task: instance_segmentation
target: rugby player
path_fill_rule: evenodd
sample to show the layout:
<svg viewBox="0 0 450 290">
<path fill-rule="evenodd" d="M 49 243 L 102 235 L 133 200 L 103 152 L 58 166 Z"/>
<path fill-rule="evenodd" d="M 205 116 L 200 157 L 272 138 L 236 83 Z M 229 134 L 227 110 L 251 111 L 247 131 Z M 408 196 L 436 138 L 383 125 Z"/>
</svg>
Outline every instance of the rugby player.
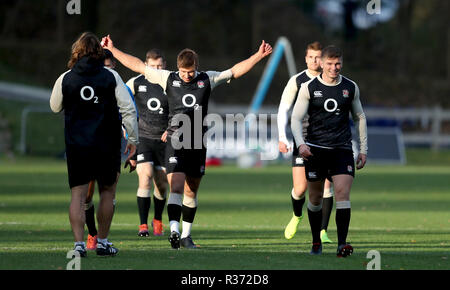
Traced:
<svg viewBox="0 0 450 290">
<path fill-rule="evenodd" d="M 320 65 L 320 60 L 322 45 L 317 41 L 307 45 L 305 59 L 307 67 L 308 68 L 290 78 L 282 94 L 277 115 L 277 120 L 279 136 L 279 152 L 286 153 L 291 150 L 285 129 L 288 122 L 288 112 L 295 102 L 301 84 L 310 80 L 320 74 L 321 70 Z M 294 139 L 292 162 L 293 188 L 291 192 L 291 199 L 293 210 L 293 215 L 285 230 L 284 234 L 286 239 L 292 239 L 297 231 L 298 225 L 303 218 L 302 211 L 305 200 L 305 193 L 307 189 L 307 182 L 305 174 L 304 163 L 303 159 L 299 154 L 297 146 Z M 324 193 L 323 226 L 321 232 L 321 241 L 324 243 L 332 243 L 326 232 L 333 202 L 333 193 L 330 182 L 326 179 L 324 189 Z M 303 120 L 304 126 L 303 130 L 305 134 L 307 122 L 307 117 Z"/>
<path fill-rule="evenodd" d="M 205 173 L 206 147 L 203 141 L 203 136 L 207 128 L 203 124 L 203 119 L 207 113 L 209 98 L 213 89 L 219 85 L 240 77 L 248 72 L 260 61 L 272 52 L 272 47 L 263 40 L 258 51 L 247 59 L 236 64 L 230 69 L 221 72 L 213 71 L 202 72 L 198 71 L 198 55 L 192 49 L 184 49 L 178 54 L 177 61 L 178 71 L 157 70 L 145 65 L 142 61 L 115 48 L 109 35 L 101 40 L 104 44 L 123 65 L 136 72 L 143 74 L 150 82 L 159 84 L 166 92 L 169 104 L 169 126 L 167 132 L 161 137 L 168 142 L 166 149 L 166 167 L 170 190 L 167 208 L 171 232 L 169 238 L 172 248 L 179 249 L 180 245 L 185 248 L 193 249 L 197 248 L 191 237 L 191 230 L 198 204 L 197 194 L 202 177 Z M 182 127 L 188 127 L 185 123 L 192 124 L 190 132 L 186 132 Z M 200 124 L 196 124 L 194 118 L 200 114 Z M 183 214 L 182 231 L 180 236 L 180 220 Z M 187 144 L 187 146 L 178 147 L 179 143 Z"/>
<path fill-rule="evenodd" d="M 135 166 L 139 179 L 139 184 L 137 192 L 137 200 L 140 222 L 138 236 L 145 237 L 149 236 L 148 225 L 148 216 L 151 204 L 151 182 L 153 178 L 154 190 L 153 194 L 154 208 L 154 217 L 152 222 L 153 232 L 154 236 L 161 236 L 163 233 L 162 214 L 166 203 L 166 193 L 168 185 L 165 169 L 165 151 L 166 143 L 161 140 L 161 138 L 167 128 L 169 111 L 167 97 L 163 89 L 160 85 L 151 83 L 142 74 L 132 78 L 127 82 L 127 86 L 131 89 L 135 99 L 139 116 L 139 128 L 140 142 L 137 148 L 137 161 L 132 160 L 130 165 Z M 157 49 L 152 49 L 147 52 L 146 57 L 145 65 L 155 69 L 165 69 L 166 65 L 166 61 L 161 51 Z"/>
<path fill-rule="evenodd" d="M 367 128 L 365 115 L 361 104 L 359 88 L 355 82 L 341 75 L 343 64 L 343 54 L 336 46 L 328 46 L 322 50 L 321 61 L 322 74 L 313 79 L 301 85 L 291 118 L 291 127 L 299 152 L 305 163 L 306 177 L 308 181 L 309 199 L 307 207 L 313 243 L 311 251 L 312 255 L 322 254 L 322 245 L 320 237 L 322 214 L 322 198 L 325 178 L 333 181 L 336 204 L 336 221 L 338 241 L 337 257 L 345 257 L 353 253 L 353 247 L 346 241 L 350 222 L 351 213 L 350 192 L 355 173 L 355 163 L 352 150 L 352 138 L 349 115 L 350 113 L 354 122 L 360 145 L 359 152 L 356 162 L 356 169 L 362 169 L 366 163 L 367 149 Z M 302 119 L 308 114 L 308 124 L 306 139 L 302 135 Z"/>
<path fill-rule="evenodd" d="M 138 141 L 138 127 L 135 106 L 120 76 L 113 70 L 104 67 L 104 51 L 98 39 L 94 34 L 87 32 L 82 34 L 72 46 L 71 58 L 68 63 L 69 70 L 61 75 L 55 82 L 50 99 L 50 106 L 53 112 L 57 113 L 64 110 L 65 122 L 65 138 L 69 185 L 71 189 L 72 197 L 69 212 L 69 217 L 75 243 L 74 249 L 83 257 L 87 255 L 86 246 L 84 241 L 85 205 L 89 181 L 94 180 L 98 181 L 100 196 L 99 207 L 97 213 L 98 226 L 97 255 L 106 256 L 116 255 L 119 251 L 107 240 L 114 211 L 113 203 L 118 179 L 120 174 L 121 158 L 121 128 L 123 123 L 128 133 L 128 143 L 125 151 L 129 159 L 134 155 Z M 119 117 L 119 110 L 122 117 L 122 122 Z"/>
</svg>

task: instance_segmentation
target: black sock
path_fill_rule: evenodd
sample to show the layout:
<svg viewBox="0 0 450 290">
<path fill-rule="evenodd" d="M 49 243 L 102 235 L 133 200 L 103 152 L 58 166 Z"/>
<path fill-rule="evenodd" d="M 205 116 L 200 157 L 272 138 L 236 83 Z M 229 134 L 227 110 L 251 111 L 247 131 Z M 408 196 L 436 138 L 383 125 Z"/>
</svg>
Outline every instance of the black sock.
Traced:
<svg viewBox="0 0 450 290">
<path fill-rule="evenodd" d="M 320 231 L 322 219 L 322 208 L 318 211 L 315 212 L 311 211 L 308 207 L 308 215 L 313 241 L 313 243 L 319 243 L 321 242 L 320 235 Z"/>
<path fill-rule="evenodd" d="M 150 197 L 139 197 L 138 195 L 137 200 L 138 208 L 140 220 L 140 224 L 148 224 L 148 215 L 151 203 L 151 201 Z"/>
<path fill-rule="evenodd" d="M 321 229 L 326 231 L 329 223 L 330 216 L 332 211 L 333 203 L 333 197 L 331 196 L 332 197 L 323 198 L 322 213 L 323 213 L 322 218 L 322 224 Z"/>
<path fill-rule="evenodd" d="M 338 239 L 338 245 L 346 244 L 346 239 L 347 237 L 350 220 L 351 214 L 351 208 L 341 208 L 343 209 L 338 208 L 337 210 L 336 208 L 336 219 L 335 217 L 336 222 Z"/>
<path fill-rule="evenodd" d="M 291 194 L 291 199 L 294 212 L 294 215 L 298 217 L 302 216 L 302 209 L 305 202 L 305 198 L 303 196 L 301 199 L 297 200 L 292 197 L 292 195 Z"/>
<path fill-rule="evenodd" d="M 189 223 L 193 223 L 195 216 L 197 208 L 197 207 L 192 208 L 184 205 L 182 206 L 183 220 L 184 221 Z"/>
<path fill-rule="evenodd" d="M 93 236 L 97 235 L 97 231 L 95 223 L 95 211 L 93 203 L 90 208 L 86 210 L 85 209 L 86 223 L 88 229 L 89 235 Z"/>
<path fill-rule="evenodd" d="M 168 204 L 167 206 L 167 210 L 169 221 L 175 221 L 180 222 L 182 210 L 182 208 L 180 205 L 174 204 Z"/>
<path fill-rule="evenodd" d="M 161 200 L 153 196 L 154 206 L 154 219 L 158 220 L 162 220 L 162 214 L 165 206 L 166 200 L 166 199 Z"/>
</svg>

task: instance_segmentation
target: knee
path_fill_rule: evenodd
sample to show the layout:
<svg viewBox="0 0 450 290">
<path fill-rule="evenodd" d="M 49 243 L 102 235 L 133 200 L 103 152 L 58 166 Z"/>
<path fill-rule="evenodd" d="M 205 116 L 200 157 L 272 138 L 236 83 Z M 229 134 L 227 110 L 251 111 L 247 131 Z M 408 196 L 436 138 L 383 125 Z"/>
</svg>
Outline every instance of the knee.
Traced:
<svg viewBox="0 0 450 290">
<path fill-rule="evenodd" d="M 299 186 L 294 186 L 291 193 L 294 197 L 301 198 L 304 196 L 307 189 L 307 184 Z"/>
</svg>

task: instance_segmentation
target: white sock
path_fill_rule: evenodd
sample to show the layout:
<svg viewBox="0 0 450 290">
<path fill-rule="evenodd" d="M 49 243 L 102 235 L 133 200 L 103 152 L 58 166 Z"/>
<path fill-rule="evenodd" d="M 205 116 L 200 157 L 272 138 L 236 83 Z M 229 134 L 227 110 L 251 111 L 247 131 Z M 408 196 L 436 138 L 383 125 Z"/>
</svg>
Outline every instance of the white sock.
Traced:
<svg viewBox="0 0 450 290">
<path fill-rule="evenodd" d="M 175 232 L 179 233 L 179 222 L 174 220 L 169 222 L 170 224 L 170 232 L 176 231 Z"/>
<path fill-rule="evenodd" d="M 83 245 L 81 246 L 85 247 L 85 242 L 83 241 L 78 241 L 74 243 L 74 245 L 75 247 L 79 245 Z"/>
<path fill-rule="evenodd" d="M 98 238 L 97 241 L 99 243 L 106 244 L 104 245 L 108 244 L 108 239 L 107 238 L 103 239 Z"/>
<path fill-rule="evenodd" d="M 189 236 L 191 232 L 192 224 L 193 223 L 189 223 L 184 221 L 182 223 L 182 231 L 181 238 L 185 238 Z"/>
</svg>

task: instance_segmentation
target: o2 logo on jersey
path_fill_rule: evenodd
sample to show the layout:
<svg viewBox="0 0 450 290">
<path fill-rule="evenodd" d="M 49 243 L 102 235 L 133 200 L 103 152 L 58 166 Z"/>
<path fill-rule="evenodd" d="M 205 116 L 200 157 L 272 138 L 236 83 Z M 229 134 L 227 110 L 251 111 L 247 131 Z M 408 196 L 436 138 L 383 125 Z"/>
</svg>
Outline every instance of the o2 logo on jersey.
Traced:
<svg viewBox="0 0 450 290">
<path fill-rule="evenodd" d="M 159 111 L 159 114 L 163 114 L 164 111 L 162 107 L 161 109 L 161 101 L 156 98 L 150 98 L 147 102 L 147 106 L 150 111 Z M 152 105 L 155 103 L 156 103 L 156 106 Z"/>
<path fill-rule="evenodd" d="M 90 101 L 90 100 L 94 99 L 94 103 L 98 103 L 98 97 L 96 96 L 93 88 L 89 86 L 83 86 L 85 87 L 81 88 L 80 93 L 81 98 L 86 101 Z M 88 92 L 85 91 L 87 90 Z"/>
<path fill-rule="evenodd" d="M 339 115 L 340 109 L 338 109 L 338 104 L 336 100 L 331 98 L 325 100 L 324 105 L 324 109 L 328 112 L 332 113 L 336 112 L 336 115 Z"/>
<path fill-rule="evenodd" d="M 182 97 L 182 102 L 184 106 L 190 108 L 190 107 L 194 107 L 194 110 L 196 110 L 200 107 L 198 106 L 200 105 L 196 104 L 196 97 L 192 94 L 187 94 Z"/>
</svg>

